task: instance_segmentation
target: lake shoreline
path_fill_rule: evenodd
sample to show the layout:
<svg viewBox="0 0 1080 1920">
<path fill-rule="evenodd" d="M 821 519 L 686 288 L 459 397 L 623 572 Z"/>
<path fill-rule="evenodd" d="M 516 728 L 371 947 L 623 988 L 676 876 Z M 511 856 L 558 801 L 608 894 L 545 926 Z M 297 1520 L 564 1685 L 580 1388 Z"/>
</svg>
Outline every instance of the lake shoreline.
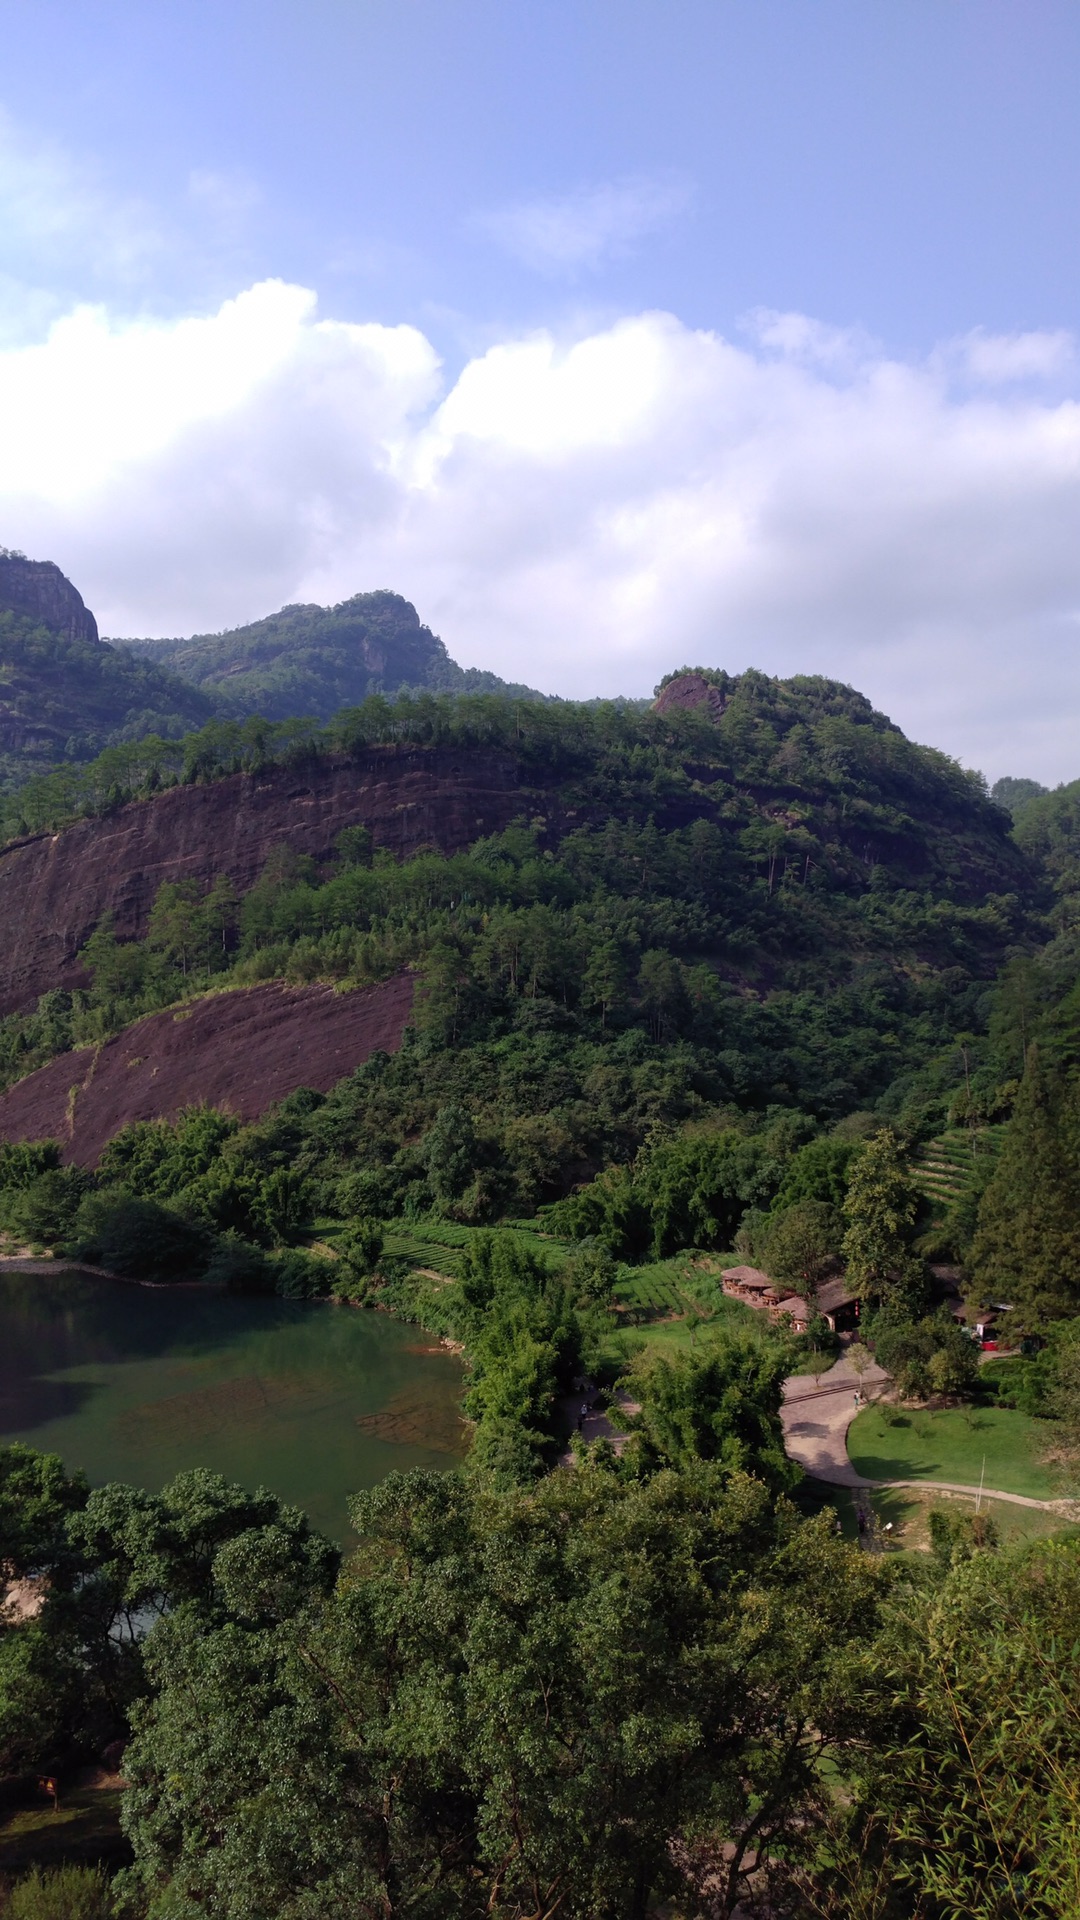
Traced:
<svg viewBox="0 0 1080 1920">
<path fill-rule="evenodd" d="M 163 1291 L 197 1290 L 206 1293 L 213 1292 L 200 1281 L 154 1282 L 120 1274 L 79 1259 L 15 1255 L 9 1256 L 0 1255 L 0 1273 L 20 1273 L 31 1275 L 53 1276 L 63 1273 L 78 1273 L 115 1282 L 119 1284 Z"/>
</svg>

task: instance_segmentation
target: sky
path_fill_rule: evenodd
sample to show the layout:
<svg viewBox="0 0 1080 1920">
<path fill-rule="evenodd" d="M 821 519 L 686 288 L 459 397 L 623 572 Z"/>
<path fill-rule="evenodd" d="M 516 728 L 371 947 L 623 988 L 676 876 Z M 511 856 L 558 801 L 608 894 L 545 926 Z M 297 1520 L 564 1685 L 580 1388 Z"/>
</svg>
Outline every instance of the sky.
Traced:
<svg viewBox="0 0 1080 1920">
<path fill-rule="evenodd" d="M 458 659 L 563 695 L 643 694 L 679 664 L 828 675 L 856 685 L 910 733 L 985 771 L 1059 781 L 1080 776 L 1080 10 L 1073 0 L 294 0 L 0 0 L 0 543 L 61 565 L 113 638 L 220 631 L 300 600 L 328 604 L 378 586 L 405 593 Z"/>
</svg>

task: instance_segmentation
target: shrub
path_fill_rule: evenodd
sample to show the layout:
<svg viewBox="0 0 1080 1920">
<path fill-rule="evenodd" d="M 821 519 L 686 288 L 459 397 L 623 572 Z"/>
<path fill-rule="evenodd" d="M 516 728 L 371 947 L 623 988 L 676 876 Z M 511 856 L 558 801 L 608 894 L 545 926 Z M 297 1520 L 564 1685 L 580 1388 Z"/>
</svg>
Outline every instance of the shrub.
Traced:
<svg viewBox="0 0 1080 1920">
<path fill-rule="evenodd" d="M 278 1255 L 268 1264 L 273 1277 L 274 1290 L 283 1298 L 296 1300 L 328 1297 L 338 1276 L 337 1264 L 299 1249 L 290 1249 Z"/>
<path fill-rule="evenodd" d="M 108 1877 L 100 1867 L 66 1865 L 53 1870 L 33 1871 L 18 1882 L 12 1890 L 7 1908 L 10 1920 L 111 1920 L 114 1911 Z"/>
<path fill-rule="evenodd" d="M 5 1193 L 0 1214 L 6 1226 L 30 1243 L 50 1246 L 70 1236 L 88 1178 L 80 1169 L 55 1167 L 39 1173 L 25 1185 Z"/>
<path fill-rule="evenodd" d="M 221 1236 L 216 1244 L 205 1274 L 206 1283 L 234 1294 L 265 1294 L 274 1292 L 276 1279 L 274 1264 L 262 1249 L 234 1234 Z"/>
<path fill-rule="evenodd" d="M 76 1253 L 123 1276 L 167 1280 L 203 1275 L 211 1245 L 206 1231 L 189 1223 L 170 1209 L 151 1200 L 136 1198 L 115 1190 L 87 1196 L 78 1209 L 73 1236 Z"/>
</svg>

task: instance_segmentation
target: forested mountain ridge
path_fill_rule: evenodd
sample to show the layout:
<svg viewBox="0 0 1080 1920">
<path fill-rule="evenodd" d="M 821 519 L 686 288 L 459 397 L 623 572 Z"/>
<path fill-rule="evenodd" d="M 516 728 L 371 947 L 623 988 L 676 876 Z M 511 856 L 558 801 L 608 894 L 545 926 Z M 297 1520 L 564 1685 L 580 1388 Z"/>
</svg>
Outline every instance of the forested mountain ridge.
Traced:
<svg viewBox="0 0 1080 1920">
<path fill-rule="evenodd" d="M 208 721 L 214 710 L 213 702 L 192 685 L 150 661 L 137 658 L 99 639 L 95 620 L 74 587 L 54 564 L 31 562 L 21 555 L 0 550 L 0 786 L 12 786 L 61 761 L 91 759 L 109 745 L 155 733 L 177 736 Z"/>
<path fill-rule="evenodd" d="M 154 735 L 175 740 L 216 717 L 260 716 L 273 723 L 307 715 L 325 722 L 337 710 L 371 695 L 413 689 L 485 692 L 535 700 L 543 697 L 482 670 L 460 668 L 403 597 L 386 591 L 357 595 L 336 607 L 294 606 L 228 633 L 169 641 L 100 640 L 94 616 L 57 566 L 0 548 L 0 788 L 13 789 L 52 766 L 86 763 L 107 749 Z"/>
<path fill-rule="evenodd" d="M 147 1012 L 213 975 L 368 984 L 409 965 L 425 982 L 420 1019 L 448 1048 L 431 1050 L 412 1109 L 417 1125 L 446 1099 L 465 1099 L 491 1134 L 498 1189 L 532 1202 L 642 1137 L 648 1111 L 626 1085 L 602 1123 L 588 1113 L 590 1072 L 627 1047 L 671 1084 L 660 1105 L 672 1122 L 724 1100 L 759 1111 L 772 1103 L 835 1118 L 903 1091 L 960 1029 L 972 1025 L 1009 945 L 1026 937 L 1036 880 L 978 779 L 906 737 L 851 689 L 808 676 L 783 683 L 752 673 L 702 677 L 724 705 L 661 703 L 651 712 L 451 695 L 373 700 L 306 734 L 218 723 L 184 743 L 113 750 L 82 799 L 87 816 L 53 837 L 73 799 L 58 775 L 17 796 L 50 834 L 11 845 L 0 857 L 0 903 L 13 929 L 5 1003 L 28 1009 L 35 994 L 66 993 L 59 1024 L 29 1013 L 8 1030 L 8 1075 Z M 512 1174 L 499 1141 L 519 1119 L 532 1127 L 534 1174 Z M 194 923 L 221 886 L 240 896 L 208 949 Z M 561 1064 L 554 1080 L 506 1080 L 515 1048 Z M 93 928 L 121 935 L 119 974 Z M 537 1158 L 539 1114 L 551 1139 Z"/>
<path fill-rule="evenodd" d="M 383 590 L 358 594 L 329 608 L 311 604 L 288 605 L 275 614 L 225 632 L 170 640 L 129 640 L 116 643 L 157 664 L 164 664 L 211 696 L 220 712 L 236 718 L 257 714 L 274 721 L 307 714 L 324 721 L 344 706 L 358 703 L 373 693 L 394 694 L 407 687 L 438 691 L 511 693 L 520 698 L 542 698 L 523 686 L 511 685 L 488 671 L 461 668 L 452 660 L 443 642 L 421 623 L 413 605 L 397 593 Z"/>
</svg>

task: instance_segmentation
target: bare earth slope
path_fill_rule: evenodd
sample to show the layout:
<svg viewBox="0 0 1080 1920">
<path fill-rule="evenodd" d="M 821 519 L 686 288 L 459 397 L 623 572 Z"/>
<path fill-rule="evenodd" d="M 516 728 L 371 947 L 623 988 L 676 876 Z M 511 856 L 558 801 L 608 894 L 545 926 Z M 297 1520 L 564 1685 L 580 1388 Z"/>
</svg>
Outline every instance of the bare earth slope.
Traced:
<svg viewBox="0 0 1080 1920">
<path fill-rule="evenodd" d="M 413 979 L 403 974 L 377 987 L 345 994 L 320 986 L 292 988 L 271 984 L 213 995 L 148 1017 L 105 1044 L 62 1055 L 0 1095 L 0 1140 L 57 1139 L 63 1142 L 65 1161 L 92 1166 L 109 1140 L 130 1121 L 174 1116 L 187 1106 L 203 1102 L 229 1110 L 245 1121 L 253 1120 L 300 1085 L 324 1092 L 377 1051 L 396 1052 L 412 1006 Z"/>
<path fill-rule="evenodd" d="M 155 895 L 162 882 L 227 874 L 239 892 L 254 884 L 270 851 L 283 844 L 321 860 L 331 856 L 336 836 L 345 826 L 368 825 L 376 842 L 403 858 L 426 844 L 453 853 L 483 834 L 500 830 L 524 807 L 513 759 L 497 752 L 376 746 L 347 761 L 316 760 L 300 768 L 274 767 L 261 774 L 236 774 L 209 784 L 180 786 L 102 817 L 82 820 L 58 835 L 38 835 L 0 851 L 0 1015 L 32 1007 L 42 992 L 85 983 L 76 954 L 105 912 L 113 913 L 118 938 L 140 937 Z"/>
</svg>

